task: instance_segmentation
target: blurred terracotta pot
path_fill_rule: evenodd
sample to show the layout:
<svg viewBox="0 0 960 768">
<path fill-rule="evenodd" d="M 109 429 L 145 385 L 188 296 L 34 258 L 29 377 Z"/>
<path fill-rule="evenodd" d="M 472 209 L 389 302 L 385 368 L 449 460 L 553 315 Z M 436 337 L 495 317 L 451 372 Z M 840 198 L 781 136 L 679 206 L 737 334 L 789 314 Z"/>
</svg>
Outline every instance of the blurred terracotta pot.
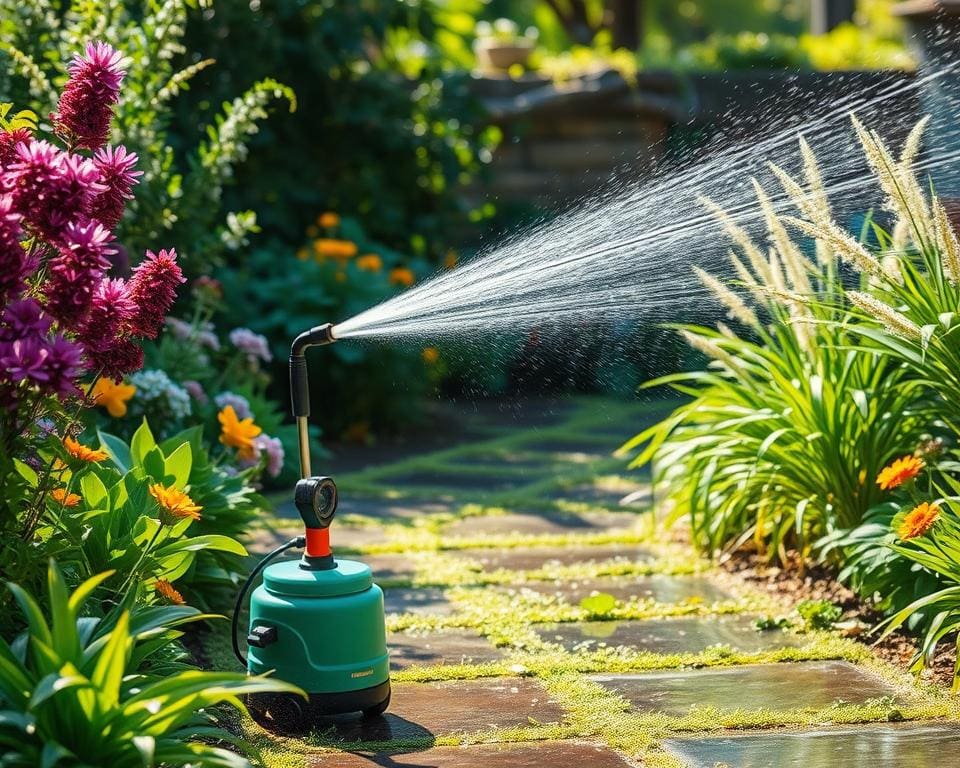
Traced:
<svg viewBox="0 0 960 768">
<path fill-rule="evenodd" d="M 534 41 L 519 38 L 509 42 L 500 41 L 495 39 L 477 40 L 474 45 L 474 50 L 481 68 L 485 69 L 506 70 L 517 64 L 526 66 L 535 45 Z"/>
</svg>

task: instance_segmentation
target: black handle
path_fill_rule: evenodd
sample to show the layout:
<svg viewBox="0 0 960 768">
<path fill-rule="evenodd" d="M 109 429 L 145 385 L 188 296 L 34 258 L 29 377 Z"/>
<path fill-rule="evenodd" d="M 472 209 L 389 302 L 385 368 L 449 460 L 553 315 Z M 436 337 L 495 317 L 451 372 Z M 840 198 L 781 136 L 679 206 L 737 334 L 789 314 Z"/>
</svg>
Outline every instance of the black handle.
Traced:
<svg viewBox="0 0 960 768">
<path fill-rule="evenodd" d="M 294 418 L 310 417 L 310 400 L 307 362 L 305 356 L 291 354 L 289 361 L 290 393 L 291 397 L 291 407 Z"/>
</svg>

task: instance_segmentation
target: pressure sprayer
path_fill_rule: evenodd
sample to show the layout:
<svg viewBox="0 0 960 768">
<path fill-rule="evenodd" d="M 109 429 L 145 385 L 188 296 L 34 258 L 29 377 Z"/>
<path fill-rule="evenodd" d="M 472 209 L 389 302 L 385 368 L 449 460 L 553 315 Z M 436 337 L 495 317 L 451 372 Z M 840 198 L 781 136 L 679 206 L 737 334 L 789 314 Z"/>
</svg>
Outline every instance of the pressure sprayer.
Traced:
<svg viewBox="0 0 960 768">
<path fill-rule="evenodd" d="M 306 350 L 335 342 L 334 327 L 328 323 L 303 332 L 292 344 L 289 361 L 291 404 L 298 431 L 301 480 L 296 483 L 294 501 L 305 526 L 305 534 L 294 538 L 270 552 L 255 567 L 241 589 L 234 609 L 232 635 L 234 653 L 250 674 L 272 673 L 276 678 L 297 685 L 309 694 L 309 701 L 292 694 L 253 694 L 247 702 L 254 715 L 291 730 L 307 729 L 318 717 L 360 711 L 366 717 L 380 716 L 390 702 L 389 660 L 387 655 L 383 592 L 373 581 L 371 567 L 358 561 L 335 558 L 331 549 L 329 530 L 338 502 L 337 488 L 332 478 L 312 475 L 308 429 L 310 406 Z M 262 571 L 264 579 L 251 595 L 246 659 L 240 650 L 237 634 L 240 610 L 250 586 Z M 300 560 L 288 560 L 270 564 L 278 555 L 295 548 L 306 549 Z"/>
</svg>

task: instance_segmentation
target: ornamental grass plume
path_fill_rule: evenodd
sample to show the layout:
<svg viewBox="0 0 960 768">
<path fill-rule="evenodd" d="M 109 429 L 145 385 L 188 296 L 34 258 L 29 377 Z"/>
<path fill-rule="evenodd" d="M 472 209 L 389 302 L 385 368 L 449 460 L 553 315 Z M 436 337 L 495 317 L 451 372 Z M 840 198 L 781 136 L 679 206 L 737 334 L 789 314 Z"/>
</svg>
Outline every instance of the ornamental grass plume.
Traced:
<svg viewBox="0 0 960 768">
<path fill-rule="evenodd" d="M 846 295 L 852 304 L 881 323 L 891 334 L 913 341 L 922 341 L 922 329 L 903 314 L 871 295 L 860 291 L 847 291 Z"/>
<path fill-rule="evenodd" d="M 901 540 L 906 541 L 924 536 L 935 524 L 939 518 L 941 513 L 939 505 L 935 503 L 922 502 L 904 516 L 897 529 L 897 535 Z"/>
<path fill-rule="evenodd" d="M 91 42 L 86 45 L 85 55 L 76 55 L 68 70 L 70 76 L 59 100 L 58 109 L 53 118 L 56 130 L 74 148 L 98 149 L 106 143 L 109 136 L 114 106 L 119 100 L 119 91 L 125 72 L 121 66 L 121 54 L 105 42 Z"/>
<path fill-rule="evenodd" d="M 877 483 L 882 490 L 889 490 L 899 487 L 904 483 L 917 477 L 924 468 L 926 463 L 920 458 L 912 455 L 908 455 L 897 459 L 882 469 L 877 478 Z"/>
</svg>

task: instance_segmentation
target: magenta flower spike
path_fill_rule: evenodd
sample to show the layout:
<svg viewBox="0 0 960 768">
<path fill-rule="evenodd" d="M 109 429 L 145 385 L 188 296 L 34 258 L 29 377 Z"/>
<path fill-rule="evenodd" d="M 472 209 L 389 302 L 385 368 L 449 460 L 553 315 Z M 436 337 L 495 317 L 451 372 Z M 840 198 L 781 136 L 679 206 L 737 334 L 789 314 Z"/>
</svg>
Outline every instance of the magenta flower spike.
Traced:
<svg viewBox="0 0 960 768">
<path fill-rule="evenodd" d="M 95 150 L 104 146 L 109 138 L 113 107 L 119 100 L 119 89 L 125 73 L 121 66 L 122 55 L 108 44 L 102 42 L 88 43 L 84 56 L 76 55 L 68 70 L 70 77 L 61 95 L 57 112 L 52 116 L 58 133 L 63 135 L 72 147 Z"/>
</svg>

